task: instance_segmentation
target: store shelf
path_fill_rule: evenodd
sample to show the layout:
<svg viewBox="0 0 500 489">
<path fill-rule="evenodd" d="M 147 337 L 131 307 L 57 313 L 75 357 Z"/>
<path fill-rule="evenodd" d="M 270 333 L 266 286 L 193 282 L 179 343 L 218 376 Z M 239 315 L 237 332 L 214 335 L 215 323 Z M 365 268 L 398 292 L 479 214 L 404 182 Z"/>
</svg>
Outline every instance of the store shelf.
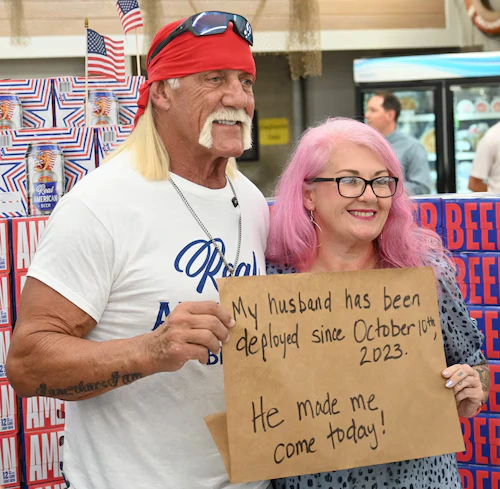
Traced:
<svg viewBox="0 0 500 489">
<path fill-rule="evenodd" d="M 433 113 L 416 114 L 412 112 L 406 112 L 402 111 L 398 120 L 398 122 L 431 122 L 435 121 L 435 114 Z"/>
<path fill-rule="evenodd" d="M 475 156 L 476 153 L 473 151 L 471 152 L 457 152 L 455 153 L 457 161 L 458 160 L 473 160 Z"/>
<path fill-rule="evenodd" d="M 480 113 L 464 114 L 456 115 L 455 118 L 458 121 L 466 121 L 485 120 L 489 120 L 493 119 L 496 120 L 500 120 L 500 112 L 486 112 L 484 113 Z"/>
</svg>

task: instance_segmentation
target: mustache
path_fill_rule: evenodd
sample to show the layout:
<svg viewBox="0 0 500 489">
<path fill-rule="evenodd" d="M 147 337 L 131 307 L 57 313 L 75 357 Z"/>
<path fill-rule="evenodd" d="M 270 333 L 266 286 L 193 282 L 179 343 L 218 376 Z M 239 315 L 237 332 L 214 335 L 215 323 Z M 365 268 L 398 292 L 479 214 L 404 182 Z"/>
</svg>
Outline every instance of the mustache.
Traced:
<svg viewBox="0 0 500 489">
<path fill-rule="evenodd" d="M 222 109 L 218 109 L 210 114 L 207 118 L 205 124 L 210 124 L 217 120 L 226 121 L 231 121 L 240 122 L 244 124 L 251 124 L 252 120 L 249 116 L 243 109 L 224 108 Z"/>
</svg>

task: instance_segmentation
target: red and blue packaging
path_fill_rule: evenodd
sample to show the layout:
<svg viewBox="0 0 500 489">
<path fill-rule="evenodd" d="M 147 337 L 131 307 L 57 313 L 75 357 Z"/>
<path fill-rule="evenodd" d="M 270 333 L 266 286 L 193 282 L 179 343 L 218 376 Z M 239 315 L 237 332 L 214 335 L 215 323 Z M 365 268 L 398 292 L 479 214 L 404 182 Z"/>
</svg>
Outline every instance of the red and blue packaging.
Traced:
<svg viewBox="0 0 500 489">
<path fill-rule="evenodd" d="M 66 193 L 80 180 L 96 167 L 95 141 L 93 128 L 86 127 L 78 128 L 55 128 L 51 129 L 0 131 L 4 146 L 0 148 L 0 204 L 0 216 L 7 217 L 19 217 L 28 215 L 28 211 L 26 183 L 26 154 L 31 143 L 53 143 L 58 145 L 63 153 L 64 161 L 64 174 L 65 178 L 64 187 Z M 7 195 L 8 198 L 2 199 L 2 195 Z M 11 197 L 12 202 L 8 204 Z"/>
<path fill-rule="evenodd" d="M 85 101 L 85 77 L 61 77 L 54 79 L 54 91 L 55 125 L 59 127 L 70 127 L 85 126 L 85 113 L 84 109 Z M 88 83 L 89 92 L 93 91 L 112 92 L 117 99 L 119 106 L 119 119 L 118 123 L 121 125 L 129 125 L 133 124 L 137 108 L 137 103 L 139 95 L 139 87 L 144 81 L 144 77 L 130 76 L 123 81 L 118 81 L 111 78 L 97 77 L 89 78 Z"/>
<path fill-rule="evenodd" d="M 64 439 L 64 429 L 57 428 L 55 429 L 38 431 L 23 433 L 21 439 L 25 462 L 23 466 L 23 481 L 27 486 L 36 485 L 40 485 L 47 482 L 58 481 L 63 477 L 62 470 L 62 458 Z"/>
<path fill-rule="evenodd" d="M 22 109 L 22 128 L 50 128 L 54 126 L 52 81 L 51 79 L 24 79 L 22 80 L 0 80 L 0 93 L 5 93 L 14 95 L 19 99 Z"/>
</svg>

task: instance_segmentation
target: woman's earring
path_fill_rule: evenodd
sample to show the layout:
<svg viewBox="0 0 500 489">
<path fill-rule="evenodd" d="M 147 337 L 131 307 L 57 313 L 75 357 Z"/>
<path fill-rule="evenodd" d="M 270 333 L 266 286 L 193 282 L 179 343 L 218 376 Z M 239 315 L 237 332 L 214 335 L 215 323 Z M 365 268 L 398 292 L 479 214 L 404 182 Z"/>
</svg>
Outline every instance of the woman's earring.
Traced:
<svg viewBox="0 0 500 489">
<path fill-rule="evenodd" d="M 312 210 L 310 210 L 309 218 L 310 218 L 311 223 L 317 227 L 320 231 L 321 233 L 322 231 L 322 229 L 321 228 L 314 219 L 314 215 Z"/>
<path fill-rule="evenodd" d="M 383 233 L 381 232 L 379 236 L 379 239 L 382 240 L 383 238 Z"/>
</svg>

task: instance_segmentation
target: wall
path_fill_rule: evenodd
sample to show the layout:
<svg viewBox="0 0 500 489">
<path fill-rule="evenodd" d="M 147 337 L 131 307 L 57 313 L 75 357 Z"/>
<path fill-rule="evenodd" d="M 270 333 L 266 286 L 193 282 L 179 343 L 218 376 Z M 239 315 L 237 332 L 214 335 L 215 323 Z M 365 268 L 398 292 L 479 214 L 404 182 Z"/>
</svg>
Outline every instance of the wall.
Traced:
<svg viewBox="0 0 500 489">
<path fill-rule="evenodd" d="M 256 55 L 257 79 L 254 91 L 259 120 L 270 118 L 287 118 L 289 122 L 290 138 L 289 145 L 259 146 L 259 162 L 239 163 L 240 170 L 257 185 L 266 196 L 272 196 L 275 182 L 282 170 L 293 147 L 293 123 L 292 82 L 290 78 L 287 58 L 283 55 Z"/>
</svg>

